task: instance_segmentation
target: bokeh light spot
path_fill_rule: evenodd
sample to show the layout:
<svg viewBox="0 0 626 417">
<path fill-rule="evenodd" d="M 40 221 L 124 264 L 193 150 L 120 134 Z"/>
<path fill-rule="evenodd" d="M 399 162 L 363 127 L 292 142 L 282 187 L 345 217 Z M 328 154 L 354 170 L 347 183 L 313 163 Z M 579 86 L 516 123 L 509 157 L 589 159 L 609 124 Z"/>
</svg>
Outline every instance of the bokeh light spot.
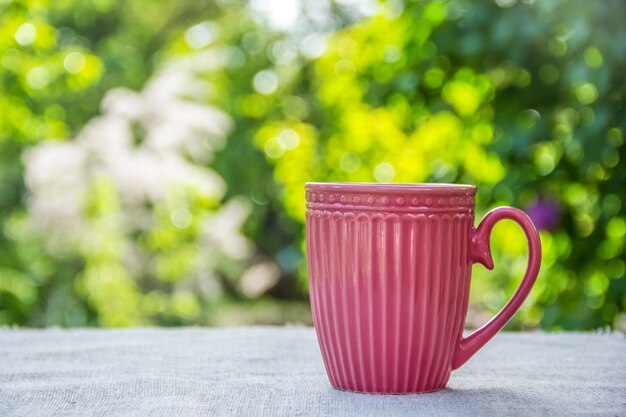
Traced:
<svg viewBox="0 0 626 417">
<path fill-rule="evenodd" d="M 346 152 L 340 157 L 339 162 L 340 168 L 344 171 L 348 173 L 356 172 L 360 168 L 361 162 L 360 158 L 357 154 L 350 152 Z"/>
<path fill-rule="evenodd" d="M 64 66 L 67 71 L 74 74 L 80 72 L 84 68 L 85 64 L 85 57 L 82 53 L 78 52 L 71 52 L 65 57 L 64 62 Z"/>
<path fill-rule="evenodd" d="M 517 119 L 517 123 L 521 126 L 527 129 L 533 128 L 537 122 L 541 119 L 541 115 L 537 110 L 533 109 L 528 109 L 519 113 Z"/>
<path fill-rule="evenodd" d="M 17 70 L 21 61 L 21 56 L 20 51 L 14 48 L 10 48 L 4 53 L 0 62 L 4 68 L 11 70 Z"/>
<path fill-rule="evenodd" d="M 598 253 L 600 257 L 605 260 L 613 259 L 618 256 L 622 249 L 622 243 L 612 239 L 608 239 L 601 242 L 598 247 Z"/>
<path fill-rule="evenodd" d="M 289 96 L 284 102 L 283 107 L 283 111 L 286 116 L 301 120 L 303 120 L 309 113 L 309 107 L 307 103 L 303 98 L 296 96 Z"/>
<path fill-rule="evenodd" d="M 442 69 L 436 67 L 428 70 L 424 75 L 424 82 L 425 86 L 431 89 L 435 89 L 441 86 L 444 79 L 444 73 Z"/>
<path fill-rule="evenodd" d="M 585 287 L 585 291 L 588 295 L 593 296 L 601 296 L 605 292 L 608 287 L 609 283 L 608 277 L 602 272 L 596 271 L 587 279 Z"/>
<path fill-rule="evenodd" d="M 319 34 L 311 34 L 304 38 L 300 48 L 302 55 L 309 59 L 314 59 L 318 58 L 324 54 L 327 49 L 327 45 L 326 38 Z"/>
<path fill-rule="evenodd" d="M 205 47 L 209 45 L 216 38 L 217 29 L 215 25 L 209 22 L 203 22 L 189 28 L 185 33 L 184 39 L 188 46 L 194 49 L 200 49 Z"/>
<path fill-rule="evenodd" d="M 436 25 L 443 21 L 445 19 L 447 11 L 447 7 L 445 3 L 440 1 L 435 1 L 427 4 L 424 8 L 423 14 L 425 19 Z"/>
<path fill-rule="evenodd" d="M 256 204 L 261 205 L 265 205 L 269 203 L 269 200 L 267 196 L 263 191 L 259 190 L 254 190 L 250 192 L 250 199 Z"/>
<path fill-rule="evenodd" d="M 552 38 L 548 43 L 548 47 L 551 53 L 556 57 L 560 57 L 564 56 L 567 51 L 567 43 L 565 40 L 557 38 Z"/>
<path fill-rule="evenodd" d="M 626 234 L 626 222 L 624 218 L 619 217 L 615 217 L 611 219 L 607 225 L 606 231 L 609 238 L 617 240 L 623 239 Z"/>
<path fill-rule="evenodd" d="M 245 52 L 241 48 L 233 46 L 223 48 L 223 60 L 227 68 L 235 69 L 241 67 L 245 64 L 246 58 Z"/>
<path fill-rule="evenodd" d="M 499 7 L 504 8 L 509 8 L 514 6 L 517 2 L 517 0 L 495 0 L 496 3 Z"/>
<path fill-rule="evenodd" d="M 283 129 L 279 134 L 277 139 L 280 146 L 287 150 L 291 150 L 296 149 L 300 141 L 298 133 L 291 129 Z"/>
<path fill-rule="evenodd" d="M 171 303 L 173 312 L 178 316 L 189 319 L 192 319 L 199 315 L 201 308 L 198 300 L 196 295 L 190 292 L 186 291 L 180 291 L 175 293 L 172 297 Z"/>
<path fill-rule="evenodd" d="M 619 259 L 615 259 L 608 263 L 607 267 L 607 271 L 608 275 L 612 278 L 619 278 L 623 276 L 626 271 L 626 265 L 624 261 Z"/>
<path fill-rule="evenodd" d="M 614 147 L 618 147 L 622 145 L 624 142 L 624 137 L 623 133 L 621 129 L 617 127 L 613 127 L 615 128 L 610 128 L 607 132 L 607 139 L 609 144 Z"/>
<path fill-rule="evenodd" d="M 190 226 L 192 222 L 192 214 L 188 209 L 184 208 L 178 208 L 171 214 L 170 219 L 174 226 L 180 229 L 184 229 Z"/>
<path fill-rule="evenodd" d="M 609 216 L 613 216 L 617 214 L 620 210 L 622 205 L 621 199 L 617 195 L 613 194 L 609 194 L 604 197 L 602 204 L 603 204 L 603 211 Z"/>
<path fill-rule="evenodd" d="M 275 71 L 269 70 L 263 70 L 256 74 L 253 80 L 253 86 L 255 90 L 261 94 L 265 95 L 269 95 L 273 93 L 277 90 L 279 82 L 278 77 Z"/>
<path fill-rule="evenodd" d="M 592 46 L 585 49 L 584 54 L 584 58 L 585 62 L 589 67 L 594 68 L 598 68 L 602 66 L 603 62 L 603 58 L 601 53 L 597 47 Z"/>
<path fill-rule="evenodd" d="M 40 66 L 32 69 L 27 73 L 26 77 L 26 81 L 29 86 L 34 89 L 40 89 L 46 86 L 50 81 L 50 75 L 49 71 L 45 68 Z"/>
<path fill-rule="evenodd" d="M 36 30 L 35 26 L 29 23 L 24 23 L 19 26 L 15 33 L 14 37 L 16 41 L 21 45 L 26 46 L 32 44 L 35 39 L 36 35 Z"/>
<path fill-rule="evenodd" d="M 469 83 L 462 81 L 454 81 L 445 85 L 443 92 L 444 99 L 454 107 L 458 114 L 464 116 L 468 116 L 474 113 L 477 109 L 480 103 L 480 99 L 478 91 Z"/>
<path fill-rule="evenodd" d="M 390 163 L 385 162 L 378 164 L 375 168 L 373 173 L 375 178 L 378 182 L 388 182 L 392 180 L 395 175 L 395 169 Z"/>
<path fill-rule="evenodd" d="M 530 83 L 532 79 L 530 72 L 525 69 L 518 69 L 513 80 L 513 84 L 518 87 L 522 88 L 528 86 Z"/>
<path fill-rule="evenodd" d="M 273 138 L 266 142 L 264 149 L 267 156 L 273 159 L 277 159 L 283 156 L 285 152 L 285 148 L 278 142 L 277 138 Z"/>
<path fill-rule="evenodd" d="M 348 59 L 341 59 L 335 66 L 335 74 L 338 75 L 347 77 L 351 77 L 355 74 L 356 70 L 356 69 L 352 61 Z"/>
<path fill-rule="evenodd" d="M 265 20 L 272 27 L 281 30 L 287 30 L 291 28 L 296 24 L 301 13 L 301 6 L 300 1 L 294 0 L 289 1 L 277 0 L 251 0 L 250 6 L 256 16 L 260 17 Z"/>
<path fill-rule="evenodd" d="M 586 213 L 579 216 L 574 220 L 576 220 L 575 225 L 578 236 L 583 237 L 588 237 L 593 231 L 595 227 L 594 221 L 592 217 Z"/>
<path fill-rule="evenodd" d="M 293 43 L 285 40 L 274 42 L 271 48 L 271 54 L 274 61 L 280 64 L 285 65 L 291 64 L 297 56 L 297 49 Z"/>
<path fill-rule="evenodd" d="M 555 147 L 550 143 L 545 143 L 540 145 L 536 146 L 534 155 L 534 159 L 535 165 L 539 174 L 543 176 L 550 174 L 555 168 L 558 160 L 558 156 Z"/>
<path fill-rule="evenodd" d="M 574 92 L 578 101 L 584 104 L 590 104 L 594 102 L 598 97 L 598 93 L 597 89 L 595 85 L 591 83 L 584 83 L 575 88 Z"/>
<path fill-rule="evenodd" d="M 608 148 L 610 149 L 605 149 L 602 154 L 602 161 L 604 165 L 610 168 L 616 167 L 620 160 L 619 153 L 614 149 L 612 149 Z"/>
<path fill-rule="evenodd" d="M 402 51 L 401 50 L 398 46 L 394 45 L 389 45 L 385 48 L 384 53 L 384 61 L 386 62 L 393 63 L 399 61 L 402 55 Z"/>
</svg>

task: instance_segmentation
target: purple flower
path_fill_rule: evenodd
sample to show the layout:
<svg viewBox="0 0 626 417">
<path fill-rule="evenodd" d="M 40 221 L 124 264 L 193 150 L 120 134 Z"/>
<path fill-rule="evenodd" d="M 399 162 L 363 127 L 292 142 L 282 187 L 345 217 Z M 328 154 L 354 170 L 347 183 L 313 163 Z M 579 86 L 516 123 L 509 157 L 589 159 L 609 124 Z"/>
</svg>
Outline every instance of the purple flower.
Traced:
<svg viewBox="0 0 626 417">
<path fill-rule="evenodd" d="M 546 230 L 551 231 L 555 230 L 559 222 L 561 214 L 561 210 L 555 201 L 548 198 L 539 198 L 536 202 L 527 208 L 527 213 L 539 230 Z"/>
</svg>

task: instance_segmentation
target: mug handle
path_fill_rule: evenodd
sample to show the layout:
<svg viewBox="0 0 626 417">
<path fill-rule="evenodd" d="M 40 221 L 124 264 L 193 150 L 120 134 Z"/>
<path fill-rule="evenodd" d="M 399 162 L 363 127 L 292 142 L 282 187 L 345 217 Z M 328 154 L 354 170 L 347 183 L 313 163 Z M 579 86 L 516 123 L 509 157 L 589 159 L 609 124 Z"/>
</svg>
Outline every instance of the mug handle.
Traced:
<svg viewBox="0 0 626 417">
<path fill-rule="evenodd" d="M 480 223 L 477 229 L 473 230 L 470 247 L 470 262 L 479 263 L 491 271 L 494 267 L 490 247 L 490 237 L 492 229 L 498 221 L 505 219 L 513 220 L 520 225 L 528 241 L 529 247 L 528 264 L 522 282 L 508 303 L 487 323 L 466 338 L 462 337 L 455 350 L 452 363 L 452 370 L 459 368 L 481 348 L 512 318 L 528 295 L 538 275 L 541 261 L 541 242 L 537 231 L 531 219 L 521 210 L 510 207 L 498 207 L 487 213 Z"/>
</svg>

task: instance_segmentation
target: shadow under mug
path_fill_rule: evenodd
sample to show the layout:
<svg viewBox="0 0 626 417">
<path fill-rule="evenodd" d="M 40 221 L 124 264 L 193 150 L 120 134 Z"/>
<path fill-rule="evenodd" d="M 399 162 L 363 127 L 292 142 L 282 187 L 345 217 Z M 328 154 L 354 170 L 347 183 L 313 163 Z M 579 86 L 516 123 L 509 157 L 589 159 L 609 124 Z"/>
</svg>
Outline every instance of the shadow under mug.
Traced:
<svg viewBox="0 0 626 417">
<path fill-rule="evenodd" d="M 337 389 L 376 393 L 412 393 L 434 391 L 445 387 L 453 370 L 464 364 L 511 319 L 531 290 L 540 268 L 541 248 L 539 236 L 530 218 L 520 210 L 509 207 L 499 207 L 486 214 L 478 228 L 474 228 L 474 199 L 476 187 L 468 185 L 438 184 L 311 183 L 306 183 L 306 235 L 309 284 L 313 319 L 325 367 L 331 383 Z M 463 330 L 467 311 L 472 263 L 480 263 L 489 269 L 494 268 L 488 242 L 495 223 L 503 219 L 513 220 L 521 226 L 529 243 L 528 266 L 520 286 L 505 307 L 491 321 L 464 339 Z"/>
</svg>

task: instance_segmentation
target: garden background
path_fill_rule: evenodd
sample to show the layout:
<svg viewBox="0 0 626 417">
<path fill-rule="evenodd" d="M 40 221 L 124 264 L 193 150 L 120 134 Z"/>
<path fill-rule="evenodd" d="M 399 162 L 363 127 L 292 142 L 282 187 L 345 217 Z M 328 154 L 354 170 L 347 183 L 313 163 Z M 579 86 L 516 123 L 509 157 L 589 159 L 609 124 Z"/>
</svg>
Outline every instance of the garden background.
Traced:
<svg viewBox="0 0 626 417">
<path fill-rule="evenodd" d="M 450 182 L 478 184 L 477 219 L 494 206 L 511 205 L 527 210 L 539 228 L 544 251 L 542 268 L 534 290 L 508 329 L 590 329 L 610 327 L 626 332 L 626 289 L 624 243 L 626 232 L 626 147 L 624 143 L 626 124 L 626 10 L 621 1 L 544 0 L 450 1 L 312 1 L 80 0 L 36 1 L 0 0 L 0 324 L 30 326 L 221 325 L 251 323 L 310 323 L 304 252 L 304 182 L 311 181 Z M 499 309 L 517 287 L 525 266 L 527 251 L 521 231 L 510 221 L 497 225 L 493 237 L 495 271 L 474 265 L 468 327 L 478 327 Z"/>
</svg>

